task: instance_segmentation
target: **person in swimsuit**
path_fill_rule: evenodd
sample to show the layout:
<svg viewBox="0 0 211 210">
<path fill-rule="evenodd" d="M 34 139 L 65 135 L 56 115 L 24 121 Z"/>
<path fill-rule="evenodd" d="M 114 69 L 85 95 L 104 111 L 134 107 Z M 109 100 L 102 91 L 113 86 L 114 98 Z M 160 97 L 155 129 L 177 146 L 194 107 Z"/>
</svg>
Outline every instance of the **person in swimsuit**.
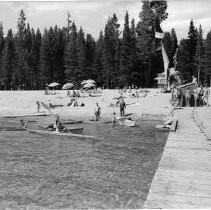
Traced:
<svg viewBox="0 0 211 210">
<path fill-rule="evenodd" d="M 114 127 L 117 121 L 116 114 L 117 113 L 113 112 L 112 119 L 112 127 Z"/>
<path fill-rule="evenodd" d="M 95 118 L 95 122 L 98 121 L 100 121 L 101 108 L 98 103 L 97 101 L 96 106 L 94 109 Z"/>
<path fill-rule="evenodd" d="M 125 109 L 126 107 L 123 97 L 121 96 L 118 101 L 117 104 L 119 103 L 120 107 L 120 115 L 121 117 L 125 116 Z"/>
</svg>

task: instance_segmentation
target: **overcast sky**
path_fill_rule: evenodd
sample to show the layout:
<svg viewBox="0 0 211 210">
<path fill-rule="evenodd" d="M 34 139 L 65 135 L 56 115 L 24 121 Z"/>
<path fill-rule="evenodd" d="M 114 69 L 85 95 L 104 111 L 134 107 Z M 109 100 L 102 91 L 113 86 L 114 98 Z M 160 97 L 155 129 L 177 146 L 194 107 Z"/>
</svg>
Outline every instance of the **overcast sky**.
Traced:
<svg viewBox="0 0 211 210">
<path fill-rule="evenodd" d="M 45 27 L 49 28 L 51 26 L 57 25 L 60 27 L 66 26 L 67 22 L 67 12 L 69 11 L 71 15 L 71 19 L 75 21 L 77 27 L 83 26 L 82 27 L 85 33 L 90 33 L 97 38 L 99 34 L 100 30 L 104 30 L 105 25 L 109 16 L 111 16 L 115 12 L 123 29 L 124 17 L 127 10 L 129 13 L 130 19 L 135 18 L 136 24 L 139 20 L 139 14 L 142 4 L 140 0 L 77 0 L 73 1 L 64 1 L 44 2 L 40 1 L 35 2 L 29 1 L 22 2 L 12 1 L 0 2 L 0 20 L 3 24 L 5 35 L 10 27 L 16 32 L 18 19 L 20 10 L 24 8 L 27 20 L 30 24 L 31 27 L 35 28 L 39 27 L 42 33 Z M 211 6 L 211 0 L 168 0 L 168 7 L 167 11 L 169 15 L 168 19 L 163 24 L 164 31 L 170 31 L 173 26 L 176 30 L 176 32 L 179 39 L 187 37 L 188 28 L 191 19 L 193 19 L 197 28 L 201 23 L 204 33 L 204 37 L 211 29 L 211 14 L 210 10 Z"/>
</svg>

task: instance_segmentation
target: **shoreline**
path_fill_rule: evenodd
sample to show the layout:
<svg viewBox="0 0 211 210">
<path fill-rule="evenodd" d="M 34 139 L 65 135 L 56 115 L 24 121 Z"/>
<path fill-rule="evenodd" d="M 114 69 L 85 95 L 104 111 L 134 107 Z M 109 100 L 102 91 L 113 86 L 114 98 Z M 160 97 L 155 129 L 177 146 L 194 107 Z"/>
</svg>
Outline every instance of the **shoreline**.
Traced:
<svg viewBox="0 0 211 210">
<path fill-rule="evenodd" d="M 44 95 L 44 91 L 0 91 L 0 117 L 7 115 L 17 115 L 38 114 L 35 101 L 42 101 L 47 104 L 50 102 L 56 105 L 63 105 L 62 107 L 58 107 L 50 110 L 55 114 L 59 114 L 61 118 L 68 119 L 83 119 L 88 120 L 89 118 L 94 116 L 94 108 L 97 101 L 101 107 L 101 119 L 111 119 L 113 112 L 116 112 L 117 116 L 119 115 L 119 107 L 109 107 L 110 104 L 115 104 L 116 100 L 114 98 L 120 95 L 119 90 L 103 90 L 101 97 L 95 97 L 77 98 L 79 106 L 82 102 L 86 105 L 83 107 L 67 107 L 67 102 L 68 104 L 71 98 L 66 96 L 66 91 L 57 91 L 57 95 Z M 169 102 L 170 98 L 170 94 L 164 94 L 159 92 L 159 89 L 149 89 L 150 93 L 146 97 L 140 98 L 130 98 L 128 93 L 124 93 L 123 96 L 125 96 L 125 103 L 129 105 L 127 105 L 125 110 L 125 114 L 132 113 L 134 118 L 146 117 L 155 118 L 167 118 L 172 111 L 172 107 Z M 50 114 L 50 112 L 41 107 L 40 112 L 45 112 L 46 114 Z"/>
</svg>

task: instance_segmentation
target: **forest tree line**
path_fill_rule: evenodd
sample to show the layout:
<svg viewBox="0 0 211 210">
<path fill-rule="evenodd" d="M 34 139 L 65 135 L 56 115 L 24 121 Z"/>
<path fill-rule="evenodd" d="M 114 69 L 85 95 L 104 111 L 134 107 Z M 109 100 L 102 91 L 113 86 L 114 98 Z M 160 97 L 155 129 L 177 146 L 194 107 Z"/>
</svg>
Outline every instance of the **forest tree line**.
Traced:
<svg viewBox="0 0 211 210">
<path fill-rule="evenodd" d="M 153 87 L 156 83 L 154 79 L 160 73 L 164 71 L 162 56 L 161 51 L 156 48 L 156 40 L 154 36 L 154 31 L 155 19 L 148 2 L 144 1 L 139 15 L 140 19 L 136 25 L 134 18 L 130 20 L 128 12 L 126 11 L 123 31 L 120 31 L 120 25 L 118 22 L 118 18 L 115 13 L 107 20 L 104 31 L 101 31 L 97 40 L 90 34 L 85 34 L 82 27 L 78 28 L 73 21 L 69 21 L 66 27 L 60 28 L 57 26 L 45 28 L 43 33 L 38 29 L 32 29 L 27 21 L 23 10 L 21 10 L 19 16 L 17 24 L 17 32 L 14 34 L 10 28 L 5 36 L 3 32 L 3 24 L 0 23 L 0 90 L 23 89 L 32 90 L 45 88 L 48 83 L 57 82 L 61 84 L 68 82 L 74 82 L 76 89 L 84 79 L 94 79 L 99 86 L 107 88 L 126 87 L 134 85 L 140 87 Z M 163 42 L 170 61 L 169 68 L 174 66 L 174 55 L 178 47 L 177 60 L 177 66 L 176 70 L 180 72 L 185 81 L 191 81 L 191 75 L 200 73 L 201 82 L 210 82 L 211 68 L 211 32 L 208 33 L 205 40 L 203 37 L 202 27 L 196 28 L 192 19 L 189 28 L 188 37 L 178 42 L 175 30 L 173 29 L 165 34 Z"/>
</svg>

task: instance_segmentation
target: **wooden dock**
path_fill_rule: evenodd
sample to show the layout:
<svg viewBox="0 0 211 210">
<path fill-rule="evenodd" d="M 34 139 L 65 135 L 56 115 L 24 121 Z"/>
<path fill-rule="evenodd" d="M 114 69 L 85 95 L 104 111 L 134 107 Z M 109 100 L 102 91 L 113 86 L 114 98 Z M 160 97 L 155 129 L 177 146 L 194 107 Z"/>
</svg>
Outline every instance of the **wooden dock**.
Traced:
<svg viewBox="0 0 211 210">
<path fill-rule="evenodd" d="M 174 117 L 179 120 L 177 131 L 170 133 L 158 168 L 153 179 L 146 201 L 145 200 L 144 208 L 156 209 L 161 208 L 204 208 L 211 208 L 211 108 L 203 107 L 197 108 L 186 108 L 179 110 L 175 110 Z"/>
</svg>

